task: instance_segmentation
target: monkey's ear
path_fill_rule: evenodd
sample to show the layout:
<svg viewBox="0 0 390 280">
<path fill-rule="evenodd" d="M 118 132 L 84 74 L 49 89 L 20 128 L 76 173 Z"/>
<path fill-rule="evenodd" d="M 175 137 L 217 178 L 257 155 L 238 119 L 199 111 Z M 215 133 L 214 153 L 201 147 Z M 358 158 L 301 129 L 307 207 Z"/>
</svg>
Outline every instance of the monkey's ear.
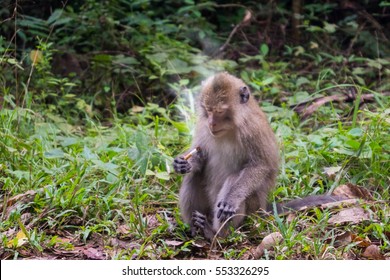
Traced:
<svg viewBox="0 0 390 280">
<path fill-rule="evenodd" d="M 239 91 L 240 95 L 240 103 L 243 104 L 248 102 L 250 95 L 249 89 L 245 86 L 241 87 L 240 87 Z"/>
</svg>

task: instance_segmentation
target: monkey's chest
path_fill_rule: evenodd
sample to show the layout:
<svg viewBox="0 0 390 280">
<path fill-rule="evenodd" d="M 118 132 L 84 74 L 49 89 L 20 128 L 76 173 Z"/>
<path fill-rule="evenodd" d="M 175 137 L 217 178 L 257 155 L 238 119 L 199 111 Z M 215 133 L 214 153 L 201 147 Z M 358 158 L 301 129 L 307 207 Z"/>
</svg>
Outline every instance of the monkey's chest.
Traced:
<svg viewBox="0 0 390 280">
<path fill-rule="evenodd" d="M 213 198 L 220 190 L 224 184 L 227 180 L 238 175 L 243 168 L 246 160 L 243 152 L 242 154 L 242 149 L 238 149 L 233 145 L 229 145 L 229 143 L 220 143 L 214 146 L 212 151 L 208 155 L 208 160 L 205 171 L 207 176 L 205 176 L 207 188 L 212 193 L 210 194 Z"/>
</svg>

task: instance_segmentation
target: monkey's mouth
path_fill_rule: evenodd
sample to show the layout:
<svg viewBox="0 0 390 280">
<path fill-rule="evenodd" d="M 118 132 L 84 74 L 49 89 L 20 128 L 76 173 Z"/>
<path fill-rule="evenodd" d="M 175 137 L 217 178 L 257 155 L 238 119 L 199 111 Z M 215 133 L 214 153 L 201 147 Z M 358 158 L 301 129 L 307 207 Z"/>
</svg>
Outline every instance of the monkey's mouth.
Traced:
<svg viewBox="0 0 390 280">
<path fill-rule="evenodd" d="M 223 132 L 227 132 L 226 131 L 225 129 L 215 130 L 210 129 L 210 133 L 214 136 L 220 136 L 220 135 L 225 133 Z"/>
</svg>

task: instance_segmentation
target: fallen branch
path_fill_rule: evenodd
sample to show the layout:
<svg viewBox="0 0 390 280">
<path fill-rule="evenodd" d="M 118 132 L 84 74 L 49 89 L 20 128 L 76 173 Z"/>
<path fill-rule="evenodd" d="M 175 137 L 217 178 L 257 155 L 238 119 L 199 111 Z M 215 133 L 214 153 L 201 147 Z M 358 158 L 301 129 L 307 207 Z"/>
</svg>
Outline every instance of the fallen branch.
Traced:
<svg viewBox="0 0 390 280">
<path fill-rule="evenodd" d="M 300 115 L 302 119 L 305 119 L 314 113 L 318 108 L 327 103 L 335 101 L 340 102 L 340 101 L 351 102 L 355 101 L 357 97 L 356 91 L 351 91 L 346 94 L 340 94 L 322 97 L 317 98 L 299 103 L 300 104 L 289 106 L 296 112 Z M 375 94 L 361 94 L 360 97 L 360 101 L 363 103 L 367 102 L 371 102 L 375 100 Z M 390 97 L 390 92 L 386 92 L 382 94 Z M 309 103 L 313 103 L 309 105 Z"/>
</svg>

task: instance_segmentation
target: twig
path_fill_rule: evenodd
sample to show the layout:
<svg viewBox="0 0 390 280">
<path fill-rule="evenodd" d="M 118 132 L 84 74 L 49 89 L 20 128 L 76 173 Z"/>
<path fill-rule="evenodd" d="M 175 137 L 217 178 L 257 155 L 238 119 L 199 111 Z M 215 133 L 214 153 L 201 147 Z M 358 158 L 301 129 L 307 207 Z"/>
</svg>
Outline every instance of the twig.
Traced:
<svg viewBox="0 0 390 280">
<path fill-rule="evenodd" d="M 351 40 L 348 48 L 346 52 L 346 56 L 350 56 L 352 49 L 357 40 L 361 34 L 361 33 L 365 27 L 366 25 L 364 22 L 363 24 L 359 26 L 358 30 L 357 30 L 355 35 Z"/>
<path fill-rule="evenodd" d="M 243 26 L 249 23 L 252 17 L 252 13 L 247 9 L 245 15 L 243 19 L 240 23 L 235 26 L 229 35 L 227 40 L 226 41 L 213 55 L 213 57 L 217 56 L 219 53 L 223 52 L 230 42 L 235 33 Z"/>
</svg>

